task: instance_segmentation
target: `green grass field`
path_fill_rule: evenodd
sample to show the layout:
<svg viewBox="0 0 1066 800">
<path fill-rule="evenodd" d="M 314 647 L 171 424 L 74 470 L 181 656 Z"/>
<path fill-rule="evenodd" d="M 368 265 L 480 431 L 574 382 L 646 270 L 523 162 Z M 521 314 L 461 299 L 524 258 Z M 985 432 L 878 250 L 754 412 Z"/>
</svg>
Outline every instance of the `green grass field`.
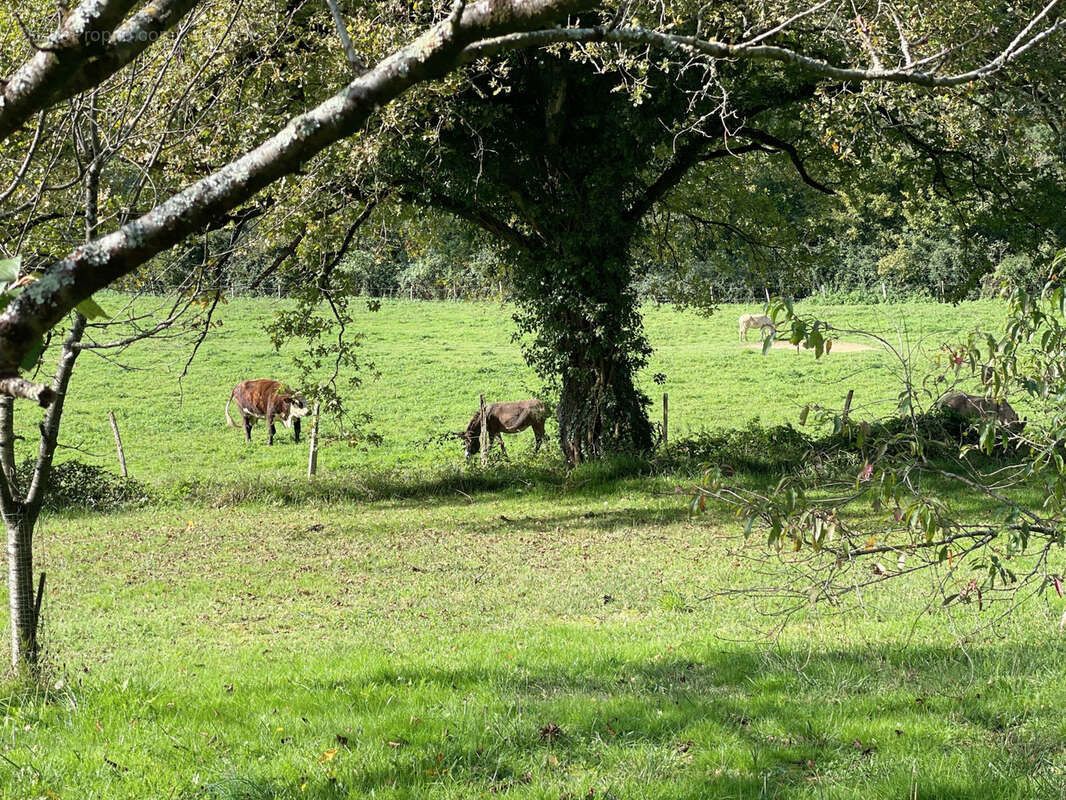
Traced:
<svg viewBox="0 0 1066 800">
<path fill-rule="evenodd" d="M 225 800 L 360 798 L 1066 798 L 1066 648 L 1058 628 L 1064 601 L 1040 593 L 1006 619 L 970 606 L 939 608 L 924 577 L 891 583 L 840 608 L 818 605 L 785 617 L 775 601 L 716 592 L 767 584 L 732 558 L 740 527 L 721 513 L 690 519 L 685 497 L 671 492 L 690 475 L 618 477 L 595 465 L 566 474 L 553 447 L 533 460 L 531 434 L 510 439 L 511 464 L 464 465 L 457 443 L 425 445 L 435 434 L 464 427 L 483 391 L 490 400 L 530 396 L 540 386 L 511 340 L 508 311 L 500 306 L 393 302 L 362 318 L 366 353 L 382 374 L 351 394 L 351 410 L 370 412 L 385 444 L 377 449 L 327 443 L 318 479 L 306 481 L 307 450 L 283 430 L 269 450 L 260 424 L 249 446 L 221 413 L 233 383 L 249 377 L 286 377 L 287 357 L 273 353 L 262 330 L 273 304 L 243 300 L 224 307 L 220 335 L 208 339 L 180 388 L 176 381 L 187 351 L 155 343 L 128 352 L 121 367 L 86 353 L 74 378 L 61 455 L 111 467 L 114 460 L 107 410 L 119 417 L 132 475 L 153 488 L 150 505 L 116 514 L 66 513 L 44 518 L 36 541 L 38 565 L 48 573 L 44 639 L 48 654 L 47 685 L 1 692 L 0 795 L 5 798 L 165 798 Z M 880 351 L 839 352 L 817 362 L 810 353 L 776 349 L 764 357 L 737 344 L 735 306 L 709 318 L 650 307 L 646 325 L 657 354 L 644 376 L 649 393 L 670 393 L 671 439 L 706 428 L 795 420 L 804 403 L 839 405 L 848 388 L 856 390 L 855 413 L 882 413 L 898 391 L 892 358 Z M 999 318 L 999 306 L 818 307 L 817 312 L 842 326 L 860 321 L 923 343 L 926 351 Z M 32 431 L 33 411 L 20 408 L 24 436 Z"/>
<path fill-rule="evenodd" d="M 77 368 L 64 424 L 64 442 L 98 456 L 97 463 L 116 464 L 107 410 L 114 410 L 120 424 L 132 476 L 162 488 L 202 481 L 221 483 L 270 477 L 283 481 L 306 470 L 306 450 L 292 446 L 291 432 L 282 433 L 276 448 L 246 447 L 240 430 L 226 427 L 222 409 L 236 381 L 264 376 L 286 379 L 293 370 L 285 354 L 275 354 L 263 329 L 272 312 L 273 300 L 244 300 L 220 307 L 221 327 L 204 343 L 183 382 L 177 380 L 188 357 L 189 346 L 152 342 L 130 349 L 117 365 L 86 352 Z M 363 311 L 357 323 L 365 333 L 363 352 L 381 374 L 348 394 L 349 409 L 373 414 L 372 429 L 384 436 L 384 447 L 326 446 L 320 461 L 322 475 L 349 478 L 352 471 L 407 470 L 455 462 L 459 443 L 428 444 L 441 433 L 464 428 L 477 409 L 480 392 L 490 401 L 533 397 L 542 386 L 513 341 L 509 309 L 495 304 L 400 302 L 385 302 L 379 312 Z M 890 412 L 899 388 L 895 359 L 881 350 L 834 354 L 817 362 L 811 351 L 774 350 L 763 357 L 752 331 L 750 348 L 737 343 L 737 315 L 752 308 L 724 307 L 711 318 L 665 308 L 647 309 L 647 332 L 656 352 L 641 380 L 656 403 L 652 418 L 658 418 L 662 392 L 670 396 L 670 429 L 674 439 L 702 428 L 739 427 L 756 417 L 767 423 L 795 422 L 804 403 L 820 403 L 839 408 L 848 389 L 855 389 L 854 413 L 878 415 Z M 905 306 L 819 307 L 813 310 L 841 327 L 861 324 L 925 349 L 924 363 L 942 343 L 958 339 L 960 333 L 997 324 L 1003 312 L 991 302 L 953 307 L 923 304 Z M 516 453 L 532 449 L 532 436 L 526 433 L 513 446 Z M 265 443 L 265 427 L 259 422 L 252 436 L 259 445 Z M 87 459 L 84 453 L 67 449 L 60 456 Z M 32 430 L 32 419 L 21 416 L 27 436 Z M 335 434 L 335 427 L 324 421 L 324 435 Z M 666 376 L 662 386 L 652 382 L 656 373 Z"/>
</svg>

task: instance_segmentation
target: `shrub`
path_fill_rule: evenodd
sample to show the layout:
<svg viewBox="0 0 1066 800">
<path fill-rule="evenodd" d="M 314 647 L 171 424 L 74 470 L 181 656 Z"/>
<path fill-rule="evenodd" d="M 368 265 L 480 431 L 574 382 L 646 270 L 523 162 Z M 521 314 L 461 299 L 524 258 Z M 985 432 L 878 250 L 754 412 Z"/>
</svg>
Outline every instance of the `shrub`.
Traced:
<svg viewBox="0 0 1066 800">
<path fill-rule="evenodd" d="M 977 433 L 972 421 L 947 408 L 937 408 L 915 418 L 891 417 L 867 423 L 853 422 L 844 428 L 815 438 L 789 425 L 764 426 L 754 418 L 743 428 L 706 430 L 671 443 L 656 454 L 654 466 L 661 471 L 680 471 L 716 467 L 724 472 L 779 475 L 811 469 L 818 471 L 851 471 L 859 461 L 863 452 L 894 456 L 911 453 L 915 437 L 921 441 L 925 457 L 935 459 L 955 456 L 962 444 L 977 445 Z M 992 457 L 998 459 L 1011 456 L 1010 452 L 998 448 Z M 864 449 L 859 448 L 860 427 Z"/>
<path fill-rule="evenodd" d="M 110 511 L 132 506 L 144 506 L 150 499 L 150 491 L 147 486 L 135 480 L 121 477 L 101 467 L 74 460 L 53 465 L 48 490 L 45 495 L 44 506 L 49 511 L 76 510 Z M 19 471 L 19 476 L 28 476 L 32 473 L 33 461 L 27 458 L 22 464 Z"/>
<path fill-rule="evenodd" d="M 752 419 L 742 429 L 726 429 L 706 430 L 672 443 L 660 452 L 659 459 L 667 469 L 688 468 L 710 465 L 729 470 L 761 473 L 790 471 L 802 466 L 815 443 L 811 437 L 789 425 L 762 426 L 757 419 Z"/>
</svg>

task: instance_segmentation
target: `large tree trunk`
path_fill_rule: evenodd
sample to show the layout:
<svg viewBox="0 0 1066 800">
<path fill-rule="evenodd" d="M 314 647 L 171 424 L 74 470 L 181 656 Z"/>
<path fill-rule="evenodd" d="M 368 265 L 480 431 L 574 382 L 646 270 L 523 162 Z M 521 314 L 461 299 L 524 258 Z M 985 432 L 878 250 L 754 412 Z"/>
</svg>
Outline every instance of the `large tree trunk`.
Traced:
<svg viewBox="0 0 1066 800">
<path fill-rule="evenodd" d="M 521 310 L 517 318 L 520 330 L 534 335 L 526 355 L 547 380 L 556 381 L 561 391 L 556 412 L 563 455 L 571 465 L 600 457 L 612 451 L 646 451 L 653 445 L 652 428 L 647 416 L 648 397 L 635 386 L 635 373 L 645 365 L 650 348 L 645 337 L 632 281 L 628 255 L 629 229 L 620 222 L 557 244 L 556 252 L 536 251 L 520 266 L 516 278 Z M 573 250 L 558 254 L 568 242 Z M 615 232 L 614 237 L 601 234 L 607 229 Z"/>
<path fill-rule="evenodd" d="M 585 363 L 580 354 L 576 354 L 561 376 L 561 391 L 556 413 L 560 432 L 560 445 L 564 455 L 571 464 L 601 457 L 611 451 L 644 451 L 650 449 L 653 443 L 652 430 L 647 414 L 648 398 L 634 386 L 632 366 L 624 360 L 602 359 L 593 364 Z"/>
</svg>

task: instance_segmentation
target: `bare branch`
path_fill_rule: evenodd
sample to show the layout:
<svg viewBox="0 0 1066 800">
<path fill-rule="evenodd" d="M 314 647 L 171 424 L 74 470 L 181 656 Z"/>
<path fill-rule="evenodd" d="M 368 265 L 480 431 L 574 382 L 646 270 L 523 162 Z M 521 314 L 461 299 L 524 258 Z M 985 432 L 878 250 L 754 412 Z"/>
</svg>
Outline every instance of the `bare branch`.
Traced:
<svg viewBox="0 0 1066 800">
<path fill-rule="evenodd" d="M 42 383 L 34 383 L 17 376 L 0 377 L 0 393 L 14 397 L 32 400 L 42 407 L 48 407 L 55 400 L 55 393 L 51 388 Z"/>
<path fill-rule="evenodd" d="M 883 65 L 871 38 L 871 29 L 869 24 L 861 14 L 857 14 L 854 20 L 854 24 L 864 48 L 869 56 L 871 65 L 874 70 L 884 71 Z"/>
<path fill-rule="evenodd" d="M 331 275 L 349 249 L 356 233 L 378 206 L 382 198 L 378 196 L 371 199 L 363 210 L 350 225 L 339 247 L 332 255 L 329 261 L 322 269 L 317 280 L 317 286 L 319 290 L 324 292 L 328 290 Z"/>
<path fill-rule="evenodd" d="M 273 262 L 261 271 L 251 282 L 247 288 L 249 291 L 258 287 L 265 279 L 279 268 L 283 262 L 291 256 L 296 250 L 300 243 L 307 235 L 307 229 L 305 228 L 292 238 L 286 246 L 278 253 Z"/>
<path fill-rule="evenodd" d="M 890 11 L 894 24 L 898 32 L 901 52 L 904 58 L 904 67 L 910 67 L 914 64 L 911 52 L 910 45 L 901 22 L 898 16 L 894 11 Z"/>
<path fill-rule="evenodd" d="M 792 26 L 798 21 L 819 11 L 828 5 L 833 0 L 824 0 L 818 4 L 796 14 L 768 30 L 742 43 L 741 46 L 745 47 L 749 47 L 771 37 Z"/>
<path fill-rule="evenodd" d="M 336 29 L 347 59 L 355 75 L 359 75 L 367 72 L 367 67 L 358 56 L 350 39 L 345 21 L 335 0 L 326 0 L 333 17 Z"/>
<path fill-rule="evenodd" d="M 802 159 L 793 145 L 771 134 L 752 128 L 744 128 L 738 135 L 746 138 L 750 138 L 769 146 L 775 150 L 786 153 L 803 181 L 810 186 L 828 195 L 834 195 L 835 191 L 812 178 L 807 172 Z"/>
<path fill-rule="evenodd" d="M 1066 18 L 1061 18 L 1036 33 L 1031 33 L 1032 23 L 1005 49 L 989 61 L 964 72 L 943 75 L 932 72 L 922 72 L 907 68 L 898 69 L 841 67 L 824 60 L 804 55 L 786 47 L 767 45 L 736 45 L 724 42 L 663 33 L 641 28 L 608 29 L 604 27 L 584 28 L 564 28 L 507 34 L 472 44 L 465 49 L 461 60 L 465 63 L 514 49 L 565 43 L 602 42 L 655 47 L 667 50 L 697 53 L 717 59 L 745 58 L 758 61 L 771 61 L 787 64 L 810 74 L 838 81 L 860 83 L 869 82 L 911 84 L 929 87 L 952 87 L 974 82 L 991 76 L 1025 52 L 1066 28 Z M 1059 0 L 1054 0 L 1038 17 L 1043 18 Z"/>
<path fill-rule="evenodd" d="M 12 182 L 7 189 L 0 193 L 0 203 L 6 200 L 17 188 L 22 182 L 39 145 L 45 125 L 46 113 L 42 111 L 39 115 L 34 137 L 18 171 Z"/>
<path fill-rule="evenodd" d="M 188 310 L 195 298 L 190 296 L 186 301 L 164 319 L 149 328 L 144 329 L 124 338 L 106 342 L 78 341 L 71 344 L 72 349 L 79 350 L 94 350 L 123 348 L 145 339 L 152 338 L 173 326 Z"/>
</svg>

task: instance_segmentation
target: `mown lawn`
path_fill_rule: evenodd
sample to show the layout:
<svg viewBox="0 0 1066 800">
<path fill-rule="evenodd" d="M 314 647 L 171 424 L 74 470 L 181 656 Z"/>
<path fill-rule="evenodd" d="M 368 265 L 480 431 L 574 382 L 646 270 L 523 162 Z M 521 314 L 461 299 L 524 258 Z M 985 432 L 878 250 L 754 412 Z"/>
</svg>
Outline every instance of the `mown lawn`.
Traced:
<svg viewBox="0 0 1066 800">
<path fill-rule="evenodd" d="M 112 457 L 106 410 L 119 415 L 133 473 L 154 487 L 151 506 L 119 513 L 54 515 L 43 521 L 36 553 L 49 578 L 46 601 L 47 687 L 0 692 L 0 796 L 7 798 L 471 798 L 992 798 L 1066 797 L 1062 600 L 1042 591 L 1005 619 L 975 605 L 940 608 L 925 576 L 885 585 L 838 607 L 820 605 L 785 616 L 778 600 L 718 593 L 731 588 L 774 588 L 781 574 L 755 575 L 731 555 L 740 528 L 721 513 L 690 519 L 684 496 L 672 492 L 690 476 L 619 477 L 593 466 L 566 475 L 551 452 L 529 460 L 531 441 L 515 443 L 511 466 L 463 467 L 456 447 L 418 446 L 438 430 L 461 427 L 481 390 L 491 397 L 532 395 L 538 385 L 510 341 L 506 310 L 487 305 L 389 303 L 367 319 L 367 352 L 383 374 L 352 397 L 356 408 L 371 410 L 387 443 L 381 448 L 326 447 L 321 478 L 306 484 L 306 450 L 287 442 L 267 450 L 261 426 L 251 447 L 223 423 L 222 405 L 236 379 L 285 374 L 285 357 L 272 354 L 259 327 L 270 304 L 244 301 L 227 306 L 222 339 L 207 341 L 177 400 L 181 354 L 160 347 L 131 354 L 136 373 L 87 357 L 77 377 L 64 439 L 108 465 Z M 666 373 L 673 436 L 702 427 L 790 420 L 804 402 L 839 403 L 847 387 L 868 404 L 894 394 L 888 357 L 871 351 L 815 362 L 809 353 L 741 351 L 736 341 L 735 308 L 708 319 L 650 308 L 647 328 L 659 351 L 648 373 Z M 999 313 L 994 305 L 903 307 L 908 324 L 937 342 Z M 823 313 L 876 315 L 876 309 L 820 309 Z"/>
</svg>

